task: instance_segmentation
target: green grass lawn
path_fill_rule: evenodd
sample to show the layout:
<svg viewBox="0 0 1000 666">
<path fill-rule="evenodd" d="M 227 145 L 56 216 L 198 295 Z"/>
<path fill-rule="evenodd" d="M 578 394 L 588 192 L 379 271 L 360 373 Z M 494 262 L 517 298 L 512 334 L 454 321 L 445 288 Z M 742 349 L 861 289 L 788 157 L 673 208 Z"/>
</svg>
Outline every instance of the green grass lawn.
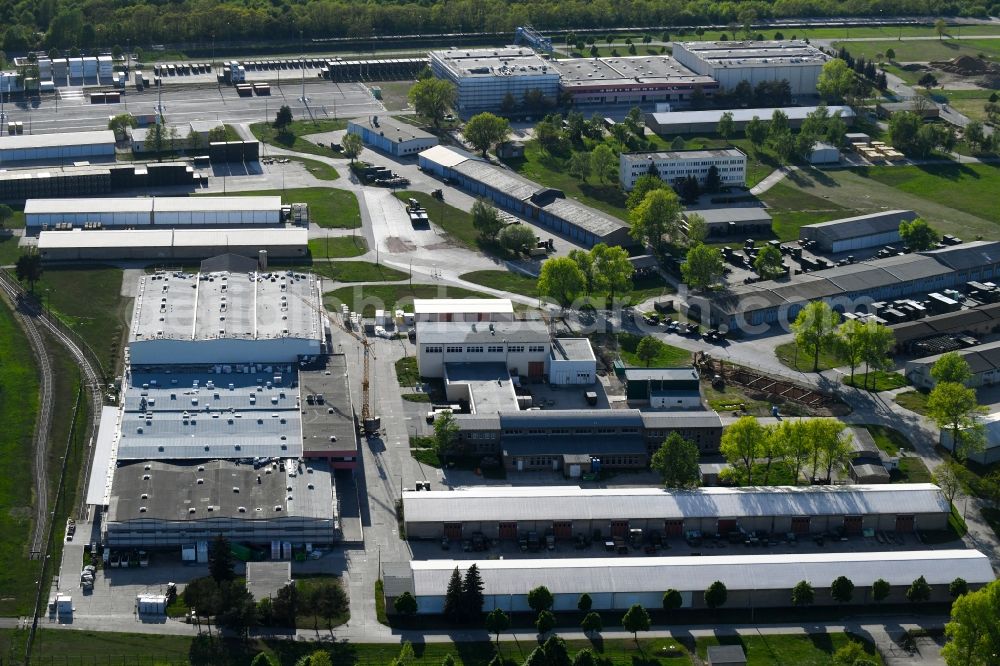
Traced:
<svg viewBox="0 0 1000 666">
<path fill-rule="evenodd" d="M 40 301 L 73 330 L 92 348 L 106 374 L 113 373 L 119 360 L 125 332 L 131 319 L 131 300 L 121 297 L 123 273 L 121 269 L 104 266 L 72 267 L 45 267 L 41 280 L 35 285 L 35 292 Z"/>
<path fill-rule="evenodd" d="M 904 483 L 927 483 L 931 482 L 932 475 L 921 458 L 915 457 L 902 457 L 899 461 L 898 476 L 896 473 L 892 475 L 893 482 Z"/>
<path fill-rule="evenodd" d="M 987 120 L 985 105 L 994 91 L 985 89 L 971 90 L 934 90 L 933 95 L 936 100 L 945 102 L 957 111 L 971 119 L 983 122 Z"/>
<path fill-rule="evenodd" d="M 937 165 L 894 167 L 875 167 L 859 170 L 862 175 L 899 190 L 976 216 L 1000 225 L 1000 208 L 995 205 L 990 194 L 1000 190 L 1000 166 L 984 164 L 964 165 L 947 164 Z M 993 237 L 1000 237 L 995 231 Z"/>
<path fill-rule="evenodd" d="M 895 400 L 897 404 L 904 408 L 922 415 L 927 415 L 927 406 L 928 394 L 915 390 L 901 393 L 896 395 Z"/>
<path fill-rule="evenodd" d="M 346 129 L 348 121 L 344 120 L 321 119 L 314 121 L 307 119 L 303 120 L 299 119 L 293 121 L 285 133 L 279 133 L 268 123 L 255 123 L 250 125 L 250 130 L 254 137 L 265 143 L 297 152 L 332 157 L 343 157 L 342 153 L 329 149 L 326 141 L 324 147 L 320 147 L 314 143 L 303 138 L 309 135 Z"/>
<path fill-rule="evenodd" d="M 895 429 L 886 426 L 871 424 L 861 426 L 868 430 L 879 449 L 891 456 L 899 456 L 901 451 L 913 451 L 914 449 L 912 445 L 904 435 Z"/>
<path fill-rule="evenodd" d="M 473 250 L 482 250 L 487 249 L 479 238 L 477 230 L 473 227 L 471 214 L 432 197 L 429 193 L 413 191 L 397 191 L 392 194 L 405 205 L 409 198 L 415 198 L 428 213 L 431 223 L 440 228 L 456 243 Z"/>
<path fill-rule="evenodd" d="M 418 384 L 420 380 L 416 357 L 407 356 L 396 361 L 395 368 L 398 382 L 401 387 L 412 387 Z"/>
<path fill-rule="evenodd" d="M 6 616 L 30 614 L 41 562 L 28 560 L 27 546 L 33 529 L 32 493 L 33 479 L 31 464 L 33 447 L 32 440 L 38 410 L 39 384 L 36 365 L 27 338 L 5 302 L 0 307 L 0 422 L 4 423 L 0 436 L 0 454 L 7 463 L 7 472 L 0 477 L 0 558 L 5 564 L 0 570 L 0 615 Z"/>
<path fill-rule="evenodd" d="M 534 298 L 538 297 L 537 284 L 537 279 L 518 273 L 502 270 L 480 270 L 461 275 L 460 279 L 487 287 Z"/>
<path fill-rule="evenodd" d="M 865 42 L 843 42 L 853 57 L 873 58 L 878 54 L 885 54 L 888 49 L 892 49 L 895 54 L 894 61 L 903 63 L 918 62 L 945 61 L 962 55 L 976 57 L 981 54 L 990 59 L 996 59 L 1000 54 L 1000 40 L 993 39 L 955 40 L 912 40 L 908 41 L 884 40 Z M 838 48 L 841 44 L 835 42 L 833 47 Z M 993 34 L 1000 33 L 995 29 Z"/>
<path fill-rule="evenodd" d="M 988 507 L 983 507 L 981 510 L 981 514 L 983 518 L 989 525 L 997 536 L 1000 537 L 1000 509 Z"/>
<path fill-rule="evenodd" d="M 329 621 L 324 617 L 301 614 L 296 615 L 296 627 L 300 629 L 317 629 L 321 631 L 329 631 L 329 627 L 337 627 L 347 622 L 351 618 L 348 609 L 344 611 L 332 617 Z M 295 581 L 296 589 L 301 598 L 305 598 L 316 588 L 327 582 L 336 581 L 342 586 L 342 579 L 336 576 L 326 575 L 297 575 Z"/>
<path fill-rule="evenodd" d="M 888 372 L 879 370 L 871 373 L 856 373 L 852 381 L 850 374 L 844 375 L 843 382 L 846 385 L 861 388 L 865 387 L 867 382 L 867 390 L 878 392 L 896 389 L 906 386 L 908 382 L 902 374 L 893 372 Z"/>
<path fill-rule="evenodd" d="M 22 253 L 19 244 L 20 237 L 10 235 L 0 235 L 0 265 L 13 265 Z"/>
<path fill-rule="evenodd" d="M 412 310 L 413 298 L 487 298 L 491 296 L 457 287 L 447 287 L 443 285 L 413 284 L 400 284 L 398 285 L 364 285 L 341 287 L 324 295 L 324 302 L 328 310 L 339 310 L 342 304 L 347 304 L 351 311 L 361 311 L 364 317 L 373 317 L 375 309 L 386 309 L 390 310 L 401 309 Z"/>
<path fill-rule="evenodd" d="M 364 237 L 352 235 L 335 237 L 315 238 L 308 241 L 309 252 L 313 258 L 348 258 L 362 255 L 369 251 Z"/>
<path fill-rule="evenodd" d="M 381 87 L 382 93 L 382 102 L 387 111 L 399 111 L 407 109 L 409 105 L 408 100 L 408 93 L 410 89 L 414 85 L 415 81 L 391 81 L 389 82 L 380 82 L 374 85 Z"/>
<path fill-rule="evenodd" d="M 316 188 L 296 188 L 283 190 L 245 191 L 228 193 L 232 195 L 251 196 L 281 196 L 283 204 L 306 203 L 309 207 L 310 223 L 323 228 L 341 228 L 352 229 L 361 227 L 360 209 L 355 193 L 345 190 L 318 187 Z"/>
<path fill-rule="evenodd" d="M 334 167 L 323 162 L 307 158 L 297 157 L 288 157 L 289 160 L 300 164 L 311 174 L 318 179 L 328 181 L 332 181 L 339 178 L 339 174 Z"/>
<path fill-rule="evenodd" d="M 814 372 L 813 363 L 814 359 L 812 355 L 798 349 L 795 341 L 781 344 L 775 348 L 776 357 L 785 366 L 801 372 Z M 824 351 L 819 354 L 818 371 L 822 371 L 844 365 L 844 360 L 836 354 L 828 351 Z"/>
<path fill-rule="evenodd" d="M 813 195 L 791 186 L 784 182 L 780 182 L 758 197 L 768 205 L 768 211 L 773 217 L 772 228 L 776 237 L 783 241 L 798 239 L 800 226 L 856 215 L 857 213 L 833 202 Z"/>
<path fill-rule="evenodd" d="M 702 659 L 706 658 L 708 646 L 724 644 L 736 644 L 743 646 L 747 659 L 747 666 L 793 665 L 798 666 L 823 666 L 834 663 L 832 657 L 834 652 L 848 643 L 852 638 L 845 633 L 833 634 L 803 635 L 754 635 L 734 637 L 710 637 L 697 639 L 697 653 Z M 875 664 L 883 664 L 881 658 L 870 643 L 865 643 L 866 650 Z"/>
<path fill-rule="evenodd" d="M 353 282 L 391 282 L 404 280 L 409 277 L 408 273 L 391 268 L 384 265 L 361 261 L 333 261 L 331 262 L 318 262 L 311 265 L 310 269 L 317 274 L 335 281 L 348 283 Z"/>
<path fill-rule="evenodd" d="M 649 367 L 674 367 L 687 366 L 691 364 L 691 352 L 665 343 L 660 354 L 650 362 Z M 637 367 L 647 367 L 647 364 L 636 356 L 635 352 L 643 336 L 627 333 L 620 333 L 618 337 L 620 355 L 623 362 L 630 366 Z"/>
</svg>

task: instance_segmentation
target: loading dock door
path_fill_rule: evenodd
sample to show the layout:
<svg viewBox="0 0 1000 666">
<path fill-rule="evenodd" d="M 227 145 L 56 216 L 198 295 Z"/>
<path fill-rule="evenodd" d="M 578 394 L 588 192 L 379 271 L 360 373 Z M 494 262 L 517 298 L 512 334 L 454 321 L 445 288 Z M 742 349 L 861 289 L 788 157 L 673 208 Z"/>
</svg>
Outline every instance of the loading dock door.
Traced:
<svg viewBox="0 0 1000 666">
<path fill-rule="evenodd" d="M 462 523 L 444 523 L 444 533 L 445 537 L 451 540 L 461 540 L 462 536 Z"/>
<path fill-rule="evenodd" d="M 737 529 L 737 519 L 719 519 L 717 525 L 717 533 L 724 536 Z"/>
<path fill-rule="evenodd" d="M 629 521 L 614 520 L 616 521 L 611 521 L 610 527 L 612 537 L 625 538 L 628 536 L 629 525 Z"/>
<path fill-rule="evenodd" d="M 572 521 L 553 521 L 553 528 L 555 539 L 568 540 L 572 538 Z"/>
<path fill-rule="evenodd" d="M 517 522 L 500 522 L 498 526 L 498 534 L 500 539 L 505 540 L 517 540 Z"/>
<path fill-rule="evenodd" d="M 545 366 L 544 362 L 538 361 L 530 361 L 528 364 L 528 371 L 529 377 L 540 377 L 544 376 L 545 372 L 544 368 Z"/>
<path fill-rule="evenodd" d="M 791 518 L 791 529 L 793 533 L 798 535 L 810 533 L 810 517 L 806 516 L 796 516 Z"/>
<path fill-rule="evenodd" d="M 857 535 L 862 533 L 862 516 L 845 516 L 844 521 L 844 527 L 846 534 L 853 535 Z"/>
<path fill-rule="evenodd" d="M 914 531 L 915 523 L 915 517 L 912 515 L 897 515 L 896 519 L 895 530 L 902 533 L 911 533 Z"/>
<path fill-rule="evenodd" d="M 679 537 L 683 535 L 683 519 L 669 519 L 664 521 L 664 532 L 667 537 Z"/>
</svg>

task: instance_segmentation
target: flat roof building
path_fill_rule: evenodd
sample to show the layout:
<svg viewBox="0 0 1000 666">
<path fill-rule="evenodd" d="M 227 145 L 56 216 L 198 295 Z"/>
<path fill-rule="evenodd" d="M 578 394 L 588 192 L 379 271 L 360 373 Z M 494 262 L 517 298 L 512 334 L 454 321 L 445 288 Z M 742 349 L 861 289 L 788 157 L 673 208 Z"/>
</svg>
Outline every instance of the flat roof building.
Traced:
<svg viewBox="0 0 1000 666">
<path fill-rule="evenodd" d="M 972 375 L 965 385 L 972 387 L 991 386 L 1000 381 L 1000 340 L 990 343 L 969 347 L 955 352 L 967 362 Z M 942 354 L 935 355 L 907 361 L 905 365 L 905 376 L 915 387 L 922 389 L 931 389 L 937 384 L 930 372 L 934 364 L 941 358 Z"/>
<path fill-rule="evenodd" d="M 674 44 L 673 56 L 681 64 L 696 73 L 710 77 L 717 81 L 723 90 L 731 90 L 742 81 L 747 81 L 753 86 L 763 81 L 789 81 L 792 95 L 803 95 L 812 96 L 816 94 L 816 84 L 823 65 L 830 58 L 817 48 L 802 40 L 768 41 L 749 41 L 710 42 L 679 42 Z"/>
<path fill-rule="evenodd" d="M 0 136 L 0 165 L 21 162 L 36 162 L 50 164 L 61 164 L 84 160 L 103 159 L 113 161 L 115 152 L 115 136 L 113 131 L 107 130 L 61 133 Z"/>
<path fill-rule="evenodd" d="M 356 119 L 349 121 L 347 129 L 348 133 L 360 136 L 366 145 L 397 157 L 413 155 L 438 144 L 438 138 L 425 131 L 414 126 L 395 119 L 388 115 L 380 116 L 373 115 L 362 119 Z"/>
<path fill-rule="evenodd" d="M 567 198 L 560 190 L 546 188 L 511 171 L 482 161 L 462 151 L 438 145 L 419 154 L 419 166 L 443 179 L 450 179 L 473 194 L 486 198 L 494 204 L 568 239 L 572 242 L 588 248 L 600 243 L 628 246 L 634 244 L 628 233 L 628 225 L 622 220 Z"/>
<path fill-rule="evenodd" d="M 900 241 L 899 227 L 901 222 L 908 222 L 917 218 L 917 214 L 911 210 L 891 210 L 882 212 L 806 225 L 800 227 L 800 240 L 814 240 L 821 251 L 831 253 L 837 253 L 880 246 Z"/>
<path fill-rule="evenodd" d="M 596 365 L 596 357 L 590 342 L 588 338 L 552 338 L 551 345 L 549 367 L 549 380 L 552 385 L 588 385 L 597 382 Z"/>
<path fill-rule="evenodd" d="M 544 60 L 529 48 L 513 46 L 506 47 L 455 49 L 432 51 L 430 55 L 430 66 L 436 77 L 453 82 L 457 88 L 456 110 L 464 117 L 483 111 L 499 111 L 508 95 L 512 96 L 517 104 L 521 104 L 526 93 L 536 90 L 551 103 L 558 99 L 560 75 L 548 61 Z"/>
<path fill-rule="evenodd" d="M 700 374 L 694 367 L 679 367 L 675 368 L 626 368 L 621 372 L 625 387 L 625 396 L 627 401 L 646 404 L 655 409 L 703 409 L 702 397 L 700 391 Z"/>
<path fill-rule="evenodd" d="M 37 246 L 43 261 L 134 260 L 179 261 L 205 259 L 223 253 L 237 254 L 257 260 L 260 251 L 266 251 L 269 258 L 305 258 L 308 252 L 308 230 L 302 227 L 264 229 L 117 229 L 53 231 L 43 231 L 39 233 Z"/>
<path fill-rule="evenodd" d="M 737 236 L 743 239 L 771 231 L 772 217 L 763 206 L 739 206 L 741 207 L 696 209 L 686 209 L 684 213 L 686 219 L 690 219 L 690 215 L 697 215 L 704 220 L 707 231 L 707 237 L 714 238 L 732 237 Z"/>
<path fill-rule="evenodd" d="M 190 273 L 163 271 L 140 277 L 128 343 L 132 365 L 270 363 L 293 362 L 304 356 L 315 356 L 320 353 L 322 334 L 322 308 L 318 281 L 315 275 L 290 271 L 249 273 Z"/>
<path fill-rule="evenodd" d="M 281 225 L 281 196 L 224 196 L 218 197 L 93 198 L 65 199 L 29 199 L 25 205 L 25 218 L 27 229 L 40 230 L 60 224 L 68 224 L 76 227 L 97 223 L 105 227 L 147 227 L 153 225 L 160 227 L 181 227 L 188 226 L 207 227 L 237 225 Z"/>
<path fill-rule="evenodd" d="M 299 408 L 301 412 L 303 456 L 310 459 L 326 459 L 332 469 L 356 469 L 358 457 L 357 429 L 355 425 L 355 414 L 349 384 L 348 366 L 344 355 L 336 354 L 325 357 L 325 364 L 314 364 L 298 369 L 299 395 Z"/>
<path fill-rule="evenodd" d="M 781 110 L 787 117 L 790 128 L 798 130 L 809 114 L 813 113 L 820 107 L 814 106 L 802 106 L 800 107 L 787 107 L 749 108 L 679 111 L 647 113 L 645 117 L 646 126 L 656 133 L 665 135 L 715 133 L 722 115 L 727 113 L 732 116 L 735 131 L 740 132 L 745 130 L 747 124 L 755 117 L 767 122 L 776 110 Z M 827 110 L 831 116 L 835 114 L 839 115 L 848 126 L 852 125 L 856 116 L 850 106 L 828 106 Z"/>
<path fill-rule="evenodd" d="M 564 94 L 570 97 L 575 105 L 598 104 L 604 105 L 623 104 L 635 105 L 662 102 L 684 103 L 689 101 L 695 90 L 701 90 L 706 97 L 711 97 L 714 90 L 718 89 L 718 83 L 710 77 L 696 74 L 669 55 L 645 55 L 639 56 L 593 58 L 576 58 L 553 60 L 549 64 L 560 76 L 560 85 Z"/>
<path fill-rule="evenodd" d="M 539 320 L 517 320 L 492 322 L 417 322 L 416 327 L 417 359 L 421 377 L 444 377 L 446 365 L 469 363 L 501 363 L 512 373 L 534 378 L 540 378 L 547 375 L 551 347 L 549 331 L 545 323 Z"/>
<path fill-rule="evenodd" d="M 448 298 L 430 299 L 417 298 L 413 299 L 414 319 L 415 323 L 428 322 L 467 321 L 480 322 L 484 321 L 495 322 L 506 322 L 513 321 L 514 315 L 513 305 L 510 299 L 494 298 L 468 298 L 462 299 Z"/>
<path fill-rule="evenodd" d="M 746 182 L 746 154 L 736 148 L 724 149 L 671 151 L 665 152 L 621 153 L 619 159 L 619 181 L 625 191 L 631 191 L 638 179 L 645 175 L 654 174 L 666 183 L 673 183 L 693 176 L 701 185 L 705 185 L 710 170 L 715 167 L 721 187 L 733 186 L 742 187 Z"/>
<path fill-rule="evenodd" d="M 450 491 L 402 492 L 407 538 L 466 538 L 478 531 L 490 538 L 516 539 L 519 532 L 554 530 L 558 539 L 569 539 L 577 533 L 627 537 L 629 529 L 657 530 L 670 538 L 679 538 L 691 530 L 726 536 L 729 532 L 762 530 L 779 533 L 825 533 L 839 528 L 849 535 L 860 535 L 865 528 L 902 532 L 945 529 L 950 509 L 939 488 L 929 483 L 861 486 L 785 486 L 734 488 L 700 488 L 693 490 L 666 490 L 658 488 L 625 488 L 603 489 L 556 486 L 526 487 L 473 487 Z M 501 416 L 509 420 L 523 415 Z"/>
<path fill-rule="evenodd" d="M 528 591 L 543 584 L 554 595 L 553 611 L 575 610 L 581 593 L 589 593 L 595 610 L 624 610 L 636 603 L 648 608 L 659 608 L 665 590 L 673 589 L 681 592 L 682 608 L 705 608 L 704 592 L 714 581 L 722 581 L 729 593 L 726 608 L 781 607 L 790 606 L 790 590 L 801 580 L 809 581 L 816 591 L 815 604 L 837 605 L 829 591 L 830 582 L 842 575 L 853 581 L 857 590 L 851 603 L 858 605 L 872 604 L 869 591 L 876 580 L 883 579 L 891 585 L 887 603 L 905 603 L 905 592 L 916 578 L 923 576 L 932 589 L 931 601 L 949 601 L 948 584 L 960 576 L 975 590 L 995 580 L 988 556 L 976 550 L 901 551 L 896 552 L 769 554 L 627 558 L 484 559 L 475 561 L 483 581 L 484 611 L 500 608 L 507 612 L 529 612 Z M 444 593 L 453 570 L 466 568 L 473 560 L 414 560 L 410 562 L 411 580 L 397 581 L 386 589 L 398 595 L 407 590 L 417 598 L 420 614 L 443 613 Z"/>
</svg>

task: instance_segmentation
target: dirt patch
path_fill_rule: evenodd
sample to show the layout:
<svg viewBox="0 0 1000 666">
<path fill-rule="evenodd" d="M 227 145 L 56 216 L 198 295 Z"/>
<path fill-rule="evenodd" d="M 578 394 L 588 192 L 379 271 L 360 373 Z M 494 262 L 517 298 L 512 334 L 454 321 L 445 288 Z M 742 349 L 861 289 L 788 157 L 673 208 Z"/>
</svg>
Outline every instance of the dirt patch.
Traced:
<svg viewBox="0 0 1000 666">
<path fill-rule="evenodd" d="M 435 243 L 423 246 L 423 249 L 427 250 L 450 249 L 456 247 L 456 245 L 452 243 L 445 241 Z"/>
<path fill-rule="evenodd" d="M 395 254 L 409 252 L 416 250 L 417 246 L 410 241 L 397 237 L 387 237 L 385 240 L 388 251 Z"/>
</svg>

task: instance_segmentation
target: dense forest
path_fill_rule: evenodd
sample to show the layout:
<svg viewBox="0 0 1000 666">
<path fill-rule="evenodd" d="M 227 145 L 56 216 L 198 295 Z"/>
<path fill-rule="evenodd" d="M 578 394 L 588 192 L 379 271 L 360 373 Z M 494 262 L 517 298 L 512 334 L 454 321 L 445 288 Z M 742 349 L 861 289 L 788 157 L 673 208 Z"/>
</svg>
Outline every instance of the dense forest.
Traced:
<svg viewBox="0 0 1000 666">
<path fill-rule="evenodd" d="M 837 16 L 983 16 L 1000 13 L 1000 3 L 986 5 L 974 0 L 567 0 L 375 0 L 363 1 L 339 0 L 0 0 L 0 26 L 4 26 L 2 49 L 12 56 L 33 48 L 108 48 L 112 45 L 185 44 L 210 42 L 214 38 L 220 42 L 266 41 L 298 38 L 301 30 L 307 38 L 351 37 L 355 38 L 457 32 L 511 32 L 516 25 L 531 24 L 542 30 L 742 23 L 749 19 Z"/>
</svg>

